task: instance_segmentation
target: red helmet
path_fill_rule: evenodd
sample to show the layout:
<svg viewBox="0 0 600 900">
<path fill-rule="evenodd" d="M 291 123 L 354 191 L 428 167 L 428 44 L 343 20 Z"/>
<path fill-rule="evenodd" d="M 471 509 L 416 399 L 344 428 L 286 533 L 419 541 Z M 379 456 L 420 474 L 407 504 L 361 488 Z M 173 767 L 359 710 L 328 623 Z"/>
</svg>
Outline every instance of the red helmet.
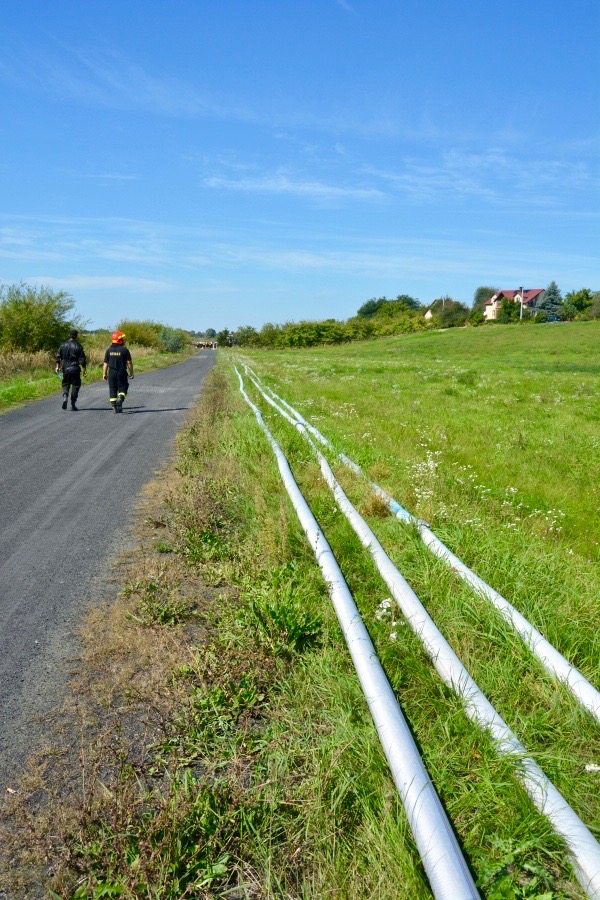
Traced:
<svg viewBox="0 0 600 900">
<path fill-rule="evenodd" d="M 123 344 L 126 336 L 123 332 L 119 331 L 113 331 L 111 338 L 112 342 L 118 344 Z"/>
</svg>

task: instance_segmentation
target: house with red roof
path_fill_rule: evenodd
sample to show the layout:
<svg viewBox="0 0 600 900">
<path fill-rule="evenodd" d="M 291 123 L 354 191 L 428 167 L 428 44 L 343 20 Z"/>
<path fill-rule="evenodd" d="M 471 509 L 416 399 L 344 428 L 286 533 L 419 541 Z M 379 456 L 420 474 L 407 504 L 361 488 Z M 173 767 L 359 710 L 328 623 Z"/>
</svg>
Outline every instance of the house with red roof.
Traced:
<svg viewBox="0 0 600 900">
<path fill-rule="evenodd" d="M 486 301 L 483 312 L 484 316 L 487 321 L 495 321 L 499 310 L 504 299 L 510 300 L 515 303 L 522 304 L 524 309 L 529 309 L 533 312 L 535 307 L 536 299 L 544 293 L 544 289 L 526 289 L 520 288 L 517 290 L 501 290 L 496 292 L 490 299 Z"/>
</svg>

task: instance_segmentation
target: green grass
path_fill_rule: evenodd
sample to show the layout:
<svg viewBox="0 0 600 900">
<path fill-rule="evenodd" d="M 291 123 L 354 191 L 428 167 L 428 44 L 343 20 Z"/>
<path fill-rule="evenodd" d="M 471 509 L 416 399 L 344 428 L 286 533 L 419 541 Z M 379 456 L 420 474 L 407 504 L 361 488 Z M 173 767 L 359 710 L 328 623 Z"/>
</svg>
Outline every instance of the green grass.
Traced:
<svg viewBox="0 0 600 900">
<path fill-rule="evenodd" d="M 83 898 L 119 891 L 121 896 L 214 896 L 314 898 L 427 898 L 430 891 L 319 570 L 283 488 L 270 446 L 238 392 L 228 353 L 222 353 L 201 400 L 199 416 L 180 437 L 175 468 L 183 483 L 172 486 L 167 511 L 156 519 L 164 587 L 153 578 L 134 587 L 138 603 L 131 627 L 177 630 L 186 608 L 172 591 L 168 565 L 182 562 L 212 585 L 232 585 L 233 591 L 200 612 L 207 632 L 160 688 L 170 708 L 159 739 L 148 751 L 148 769 L 121 767 L 121 800 L 95 808 L 69 859 Z M 600 685 L 597 598 L 599 593 L 597 507 L 598 325 L 456 330 L 313 351 L 256 353 L 244 356 L 266 380 L 414 514 L 426 518 L 445 543 L 513 603 L 594 682 Z M 467 719 L 460 701 L 442 685 L 420 644 L 393 607 L 381 615 L 388 591 L 329 493 L 306 442 L 247 387 L 291 462 L 296 477 L 336 555 L 486 900 L 582 898 L 560 841 L 531 804 L 508 760 L 499 758 L 489 738 Z M 600 834 L 599 777 L 584 766 L 600 762 L 600 730 L 565 690 L 546 676 L 505 622 L 424 548 L 414 528 L 402 525 L 374 505 L 367 486 L 329 456 L 344 487 L 488 697 L 590 828 Z"/>
<path fill-rule="evenodd" d="M 471 329 L 413 336 L 367 344 L 313 351 L 245 355 L 261 376 L 414 514 L 426 519 L 446 544 L 517 607 L 596 685 L 600 684 L 600 648 L 596 620 L 600 580 L 598 572 L 598 422 L 600 414 L 597 349 L 600 331 L 594 323 L 564 327 Z M 415 531 L 390 518 L 374 517 L 369 523 L 486 694 L 584 820 L 598 834 L 600 819 L 597 785 L 584 765 L 600 758 L 599 730 L 568 693 L 546 676 L 507 625 L 423 547 Z M 416 734 L 438 773 L 449 767 L 443 735 L 452 717 L 457 766 L 452 776 L 488 784 L 496 809 L 487 826 L 480 826 L 478 841 L 491 848 L 502 822 L 518 799 L 503 797 L 497 775 L 507 767 L 490 752 L 491 773 L 478 773 L 467 748 L 459 749 L 467 734 L 474 745 L 486 740 L 471 733 L 453 699 L 444 697 L 432 720 L 419 723 L 425 701 L 443 693 L 418 643 L 399 619 L 377 642 Z M 300 482 L 342 564 L 347 579 L 374 634 L 382 628 L 372 617 L 386 592 L 333 504 L 331 496 L 320 487 L 308 451 L 264 402 L 263 414 L 288 454 Z M 338 465 L 337 473 L 354 502 L 367 506 L 367 487 Z M 473 790 L 472 824 L 482 817 L 474 808 L 493 803 Z M 447 783 L 442 791 L 444 799 L 464 793 Z M 521 800 L 522 814 L 529 820 L 528 800 Z M 507 846 L 519 843 L 507 828 Z"/>
</svg>

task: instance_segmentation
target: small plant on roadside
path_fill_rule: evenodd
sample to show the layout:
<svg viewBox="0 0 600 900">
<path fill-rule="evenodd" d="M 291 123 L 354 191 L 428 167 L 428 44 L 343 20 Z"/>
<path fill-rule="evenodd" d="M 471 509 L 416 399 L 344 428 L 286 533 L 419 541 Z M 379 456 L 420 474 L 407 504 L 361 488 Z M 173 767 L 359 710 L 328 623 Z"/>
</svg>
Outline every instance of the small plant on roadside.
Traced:
<svg viewBox="0 0 600 900">
<path fill-rule="evenodd" d="M 165 900 L 177 900 L 184 896 L 199 897 L 228 876 L 230 871 L 230 854 L 226 849 L 229 844 L 236 846 L 239 814 L 235 814 L 235 803 L 231 789 L 224 781 L 210 786 L 200 783 L 187 771 L 173 777 L 165 797 L 136 797 L 129 786 L 128 804 L 106 808 L 103 818 L 90 822 L 90 827 L 96 830 L 96 839 L 79 848 L 74 863 L 79 871 L 79 885 L 70 896 L 75 900 L 116 896 L 137 897 L 159 897 Z"/>
<path fill-rule="evenodd" d="M 195 612 L 195 603 L 180 593 L 177 585 L 169 585 L 165 572 L 160 570 L 154 578 L 150 575 L 130 583 L 124 587 L 122 592 L 123 596 L 136 596 L 140 598 L 135 608 L 135 612 L 131 612 L 129 616 L 143 626 L 148 627 L 157 625 L 168 626 L 174 626 L 194 616 Z"/>
<path fill-rule="evenodd" d="M 192 604 L 188 599 L 180 597 L 177 593 L 162 595 L 157 592 L 148 591 L 147 596 L 138 604 L 135 616 L 142 626 L 149 627 L 154 625 L 173 626 L 190 618 L 193 614 L 194 609 Z"/>
<path fill-rule="evenodd" d="M 293 652 L 300 653 L 319 644 L 322 630 L 322 617 L 311 610 L 306 601 L 306 595 L 301 585 L 291 580 L 281 582 L 278 578 L 279 583 L 274 587 L 268 584 L 254 588 L 248 595 L 248 610 L 245 621 L 254 632 L 258 640 L 267 646 L 275 656 L 290 656 Z"/>
<path fill-rule="evenodd" d="M 162 541 L 157 543 L 156 548 L 157 552 L 163 554 L 167 554 L 174 552 L 173 548 L 167 543 Z"/>
</svg>

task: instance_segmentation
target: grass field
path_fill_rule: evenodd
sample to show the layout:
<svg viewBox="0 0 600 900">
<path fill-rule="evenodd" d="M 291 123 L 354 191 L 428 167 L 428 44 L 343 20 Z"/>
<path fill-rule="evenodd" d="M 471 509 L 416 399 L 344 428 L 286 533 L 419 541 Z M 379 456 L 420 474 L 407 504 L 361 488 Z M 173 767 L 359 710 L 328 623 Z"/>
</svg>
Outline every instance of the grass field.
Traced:
<svg viewBox="0 0 600 900">
<path fill-rule="evenodd" d="M 413 514 L 424 519 L 454 552 L 517 607 L 548 639 L 595 684 L 600 686 L 600 643 L 596 621 L 600 591 L 599 559 L 600 330 L 595 323 L 564 327 L 465 329 L 300 353 L 261 353 L 245 357 L 266 382 L 292 404 Z M 414 530 L 376 514 L 365 517 L 483 690 L 590 827 L 599 830 L 598 774 L 584 769 L 600 757 L 598 728 L 542 672 L 503 622 L 424 550 Z M 299 481 L 323 525 L 369 622 L 385 593 L 369 565 L 361 561 L 356 542 L 320 484 L 308 452 L 286 424 L 263 402 L 264 417 L 289 455 Z M 393 682 L 407 685 L 400 693 L 418 736 L 437 769 L 448 744 L 428 717 L 417 727 L 425 698 L 437 690 L 423 669 L 415 681 L 412 661 L 420 655 L 415 639 L 400 627 L 390 628 L 379 645 Z M 354 503 L 369 513 L 367 488 L 338 464 L 336 472 Z M 453 739 L 452 755 L 465 764 L 473 752 Z M 467 778 L 492 784 L 474 765 Z M 439 730 L 449 714 L 439 710 L 436 717 Z"/>
<path fill-rule="evenodd" d="M 176 458 L 155 498 L 144 508 L 143 546 L 122 564 L 122 594 L 116 606 L 97 611 L 87 629 L 78 722 L 95 719 L 87 747 L 77 739 L 85 798 L 74 814 L 64 811 L 66 793 L 33 783 L 29 796 L 53 795 L 47 836 L 34 837 L 28 812 L 28 841 L 45 865 L 51 859 L 55 896 L 81 899 L 94 896 L 153 897 L 319 898 L 420 900 L 431 895 L 322 579 L 279 477 L 272 451 L 238 389 L 231 352 L 220 352 L 197 411 L 180 436 Z M 319 350 L 243 354 L 257 372 L 412 513 L 426 519 L 449 547 L 529 618 L 596 686 L 600 685 L 598 522 L 599 326 L 595 324 L 452 330 Z M 557 836 L 525 795 L 511 762 L 498 757 L 489 738 L 467 719 L 460 701 L 442 685 L 420 644 L 398 613 L 380 615 L 388 591 L 328 492 L 307 443 L 246 385 L 280 444 L 338 559 L 485 900 L 554 900 L 583 897 Z M 367 488 L 328 454 L 340 481 L 484 692 L 590 829 L 600 833 L 600 729 L 568 693 L 546 675 L 505 622 L 424 548 L 415 530 L 386 515 Z"/>
</svg>

